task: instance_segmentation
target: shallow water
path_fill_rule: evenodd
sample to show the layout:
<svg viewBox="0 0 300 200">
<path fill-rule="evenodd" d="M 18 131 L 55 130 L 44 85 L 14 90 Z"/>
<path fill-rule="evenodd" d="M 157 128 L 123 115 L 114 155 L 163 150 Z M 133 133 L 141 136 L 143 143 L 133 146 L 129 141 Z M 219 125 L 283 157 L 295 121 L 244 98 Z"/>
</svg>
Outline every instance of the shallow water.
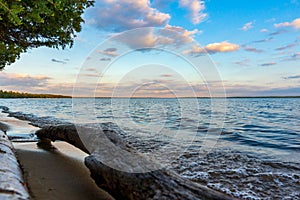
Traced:
<svg viewBox="0 0 300 200">
<path fill-rule="evenodd" d="M 77 123 L 90 123 L 113 122 L 125 133 L 121 136 L 129 143 L 144 153 L 153 155 L 160 161 L 165 163 L 167 167 L 172 168 L 181 175 L 191 180 L 205 184 L 212 188 L 223 191 L 236 197 L 248 199 L 300 199 L 300 98 L 237 98 L 235 99 L 182 99 L 76 99 L 72 103 L 72 99 L 0 99 L 0 105 L 9 107 L 11 111 L 17 111 L 42 117 L 49 117 Z"/>
</svg>

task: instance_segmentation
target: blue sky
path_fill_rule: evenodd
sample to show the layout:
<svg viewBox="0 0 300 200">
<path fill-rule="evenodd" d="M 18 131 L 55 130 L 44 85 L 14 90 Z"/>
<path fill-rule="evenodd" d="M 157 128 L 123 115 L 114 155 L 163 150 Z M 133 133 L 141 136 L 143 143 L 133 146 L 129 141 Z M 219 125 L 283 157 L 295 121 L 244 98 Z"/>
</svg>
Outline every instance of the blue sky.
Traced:
<svg viewBox="0 0 300 200">
<path fill-rule="evenodd" d="M 208 96 L 213 94 L 223 96 L 223 86 L 227 96 L 296 95 L 300 95 L 300 1 L 294 0 L 266 0 L 262 1 L 254 0 L 209 0 L 205 1 L 195 0 L 151 0 L 105 0 L 96 2 L 95 7 L 87 9 L 83 16 L 86 22 L 82 26 L 82 31 L 77 34 L 73 48 L 62 50 L 51 49 L 43 47 L 36 49 L 32 49 L 22 55 L 20 59 L 0 73 L 0 89 L 12 90 L 24 92 L 64 94 L 72 95 L 74 86 L 76 96 L 132 96 L 159 96 L 163 97 L 178 96 Z M 161 50 L 137 50 L 145 48 L 157 48 Z M 198 73 L 194 69 L 191 63 L 197 65 Z"/>
</svg>

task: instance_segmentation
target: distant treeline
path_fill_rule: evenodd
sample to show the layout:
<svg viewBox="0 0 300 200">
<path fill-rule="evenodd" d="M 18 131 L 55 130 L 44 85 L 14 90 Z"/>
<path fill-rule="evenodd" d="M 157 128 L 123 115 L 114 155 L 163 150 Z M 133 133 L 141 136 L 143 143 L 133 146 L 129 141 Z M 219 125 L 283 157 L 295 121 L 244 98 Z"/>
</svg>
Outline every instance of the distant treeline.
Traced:
<svg viewBox="0 0 300 200">
<path fill-rule="evenodd" d="M 23 93 L 11 91 L 6 91 L 0 90 L 0 98 L 71 98 L 71 96 L 58 95 L 48 94 L 37 94 Z"/>
</svg>

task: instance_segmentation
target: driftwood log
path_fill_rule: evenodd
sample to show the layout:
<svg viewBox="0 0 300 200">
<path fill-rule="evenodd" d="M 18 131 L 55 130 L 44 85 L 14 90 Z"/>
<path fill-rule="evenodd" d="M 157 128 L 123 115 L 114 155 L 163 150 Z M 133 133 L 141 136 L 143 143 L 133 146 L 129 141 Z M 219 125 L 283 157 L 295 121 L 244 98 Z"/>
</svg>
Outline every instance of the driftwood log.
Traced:
<svg viewBox="0 0 300 200">
<path fill-rule="evenodd" d="M 9 128 L 5 123 L 0 122 L 0 199 L 29 199 L 29 195 L 27 190 L 25 186 L 25 183 L 23 179 L 23 175 L 16 157 L 14 151 L 12 144 L 5 133 Z"/>
<path fill-rule="evenodd" d="M 181 177 L 172 171 L 163 169 L 152 171 L 145 173 L 130 173 L 115 169 L 117 168 L 130 167 L 134 168 L 139 167 L 135 165 L 149 163 L 150 168 L 153 161 L 140 154 L 133 148 L 126 144 L 114 131 L 102 129 L 97 131 L 91 128 L 75 126 L 69 125 L 48 126 L 41 129 L 36 132 L 37 136 L 44 141 L 52 141 L 59 140 L 67 142 L 82 150 L 90 155 L 85 158 L 85 165 L 90 169 L 91 175 L 99 187 L 104 189 L 117 199 L 128 199 L 132 200 L 149 199 L 219 199 L 225 200 L 234 198 L 220 192 L 211 189 L 207 187 L 190 181 Z M 119 158 L 119 155 L 114 153 L 116 150 L 125 152 L 125 159 Z M 80 132 L 84 132 L 84 137 L 77 132 L 78 128 Z M 109 143 L 113 143 L 115 146 L 113 150 Z M 129 157 L 134 153 L 134 158 Z M 117 166 L 116 168 L 108 166 Z M 106 148 L 110 148 L 108 152 Z M 129 153 L 126 157 L 126 152 Z"/>
</svg>

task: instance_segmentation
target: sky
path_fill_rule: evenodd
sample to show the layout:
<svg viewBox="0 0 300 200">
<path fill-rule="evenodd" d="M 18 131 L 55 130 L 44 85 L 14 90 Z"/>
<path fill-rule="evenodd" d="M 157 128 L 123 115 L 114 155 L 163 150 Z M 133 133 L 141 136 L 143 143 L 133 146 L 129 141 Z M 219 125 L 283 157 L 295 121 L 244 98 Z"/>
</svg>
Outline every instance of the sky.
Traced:
<svg viewBox="0 0 300 200">
<path fill-rule="evenodd" d="M 96 0 L 95 6 L 87 9 L 83 15 L 85 22 L 82 26 L 82 30 L 74 39 L 74 47 L 60 50 L 43 47 L 31 49 L 26 53 L 22 54 L 20 59 L 0 72 L 0 89 L 34 93 L 48 93 L 78 96 L 121 97 L 171 97 L 206 96 L 300 96 L 300 0 L 294 0 L 198 0 Z"/>
</svg>

